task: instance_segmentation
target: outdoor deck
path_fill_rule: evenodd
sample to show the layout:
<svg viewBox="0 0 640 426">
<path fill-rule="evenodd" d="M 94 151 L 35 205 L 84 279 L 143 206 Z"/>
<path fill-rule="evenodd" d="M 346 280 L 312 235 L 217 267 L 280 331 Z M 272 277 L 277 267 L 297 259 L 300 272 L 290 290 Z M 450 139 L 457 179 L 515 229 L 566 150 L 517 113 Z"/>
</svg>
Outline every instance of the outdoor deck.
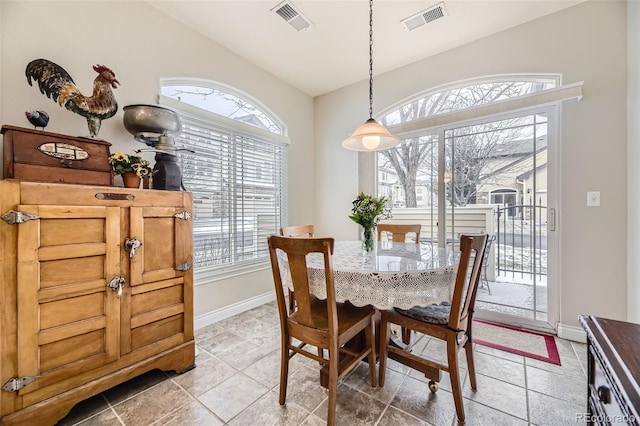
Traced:
<svg viewBox="0 0 640 426">
<path fill-rule="evenodd" d="M 490 295 L 486 286 L 479 287 L 476 300 L 476 309 L 481 309 L 501 313 L 519 316 L 519 317 L 533 319 L 534 302 L 534 286 L 529 283 L 525 283 L 507 282 L 499 280 L 497 281 L 488 281 L 491 291 Z M 538 283 L 535 293 L 537 301 L 536 305 L 537 313 L 535 320 L 546 320 L 547 292 L 547 288 L 546 283 L 542 284 Z"/>
</svg>

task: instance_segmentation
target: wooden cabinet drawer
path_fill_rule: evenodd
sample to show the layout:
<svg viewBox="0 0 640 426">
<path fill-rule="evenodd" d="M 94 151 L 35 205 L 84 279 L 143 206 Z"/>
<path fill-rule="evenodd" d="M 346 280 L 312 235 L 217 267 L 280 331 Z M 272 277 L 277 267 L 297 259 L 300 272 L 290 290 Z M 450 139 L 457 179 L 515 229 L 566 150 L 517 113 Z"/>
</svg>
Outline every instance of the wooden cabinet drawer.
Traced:
<svg viewBox="0 0 640 426">
<path fill-rule="evenodd" d="M 601 424 L 616 423 L 615 419 L 623 419 L 627 417 L 621 407 L 622 402 L 618 400 L 619 392 L 604 371 L 604 367 L 600 362 L 596 354 L 593 353 L 593 349 L 590 349 L 590 358 L 592 377 L 589 381 L 589 391 L 598 407 L 598 413 L 596 421 Z M 600 418 L 604 422 L 599 422 Z"/>
<path fill-rule="evenodd" d="M 4 150 L 4 178 L 12 178 L 31 181 L 107 185 L 112 185 L 113 176 L 109 162 L 110 148 L 111 144 L 106 141 L 75 137 L 11 126 L 3 126 L 1 131 L 4 136 L 3 146 Z"/>
</svg>

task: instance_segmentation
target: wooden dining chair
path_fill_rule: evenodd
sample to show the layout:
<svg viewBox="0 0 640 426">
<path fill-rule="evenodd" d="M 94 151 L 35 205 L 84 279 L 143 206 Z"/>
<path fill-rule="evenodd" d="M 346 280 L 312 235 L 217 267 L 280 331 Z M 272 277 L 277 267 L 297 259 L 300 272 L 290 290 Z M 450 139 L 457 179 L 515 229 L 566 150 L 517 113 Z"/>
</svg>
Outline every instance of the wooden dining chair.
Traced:
<svg viewBox="0 0 640 426">
<path fill-rule="evenodd" d="M 481 288 L 486 286 L 489 295 L 492 295 L 487 275 L 487 270 L 489 266 L 490 260 L 491 251 L 493 244 L 496 239 L 496 235 L 492 235 L 492 236 L 488 238 L 486 247 L 484 255 L 483 265 L 481 277 L 481 281 L 480 286 Z"/>
<path fill-rule="evenodd" d="M 314 237 L 315 232 L 314 225 L 308 224 L 310 225 L 301 225 L 289 226 L 280 228 L 280 235 L 290 237 L 305 237 L 307 238 Z"/>
<path fill-rule="evenodd" d="M 457 354 L 461 348 L 465 348 L 470 385 L 473 390 L 477 390 L 472 344 L 472 328 L 473 312 L 478 285 L 480 280 L 487 235 L 461 235 L 460 240 L 460 260 L 456 276 L 452 300 L 424 307 L 414 307 L 407 310 L 397 309 L 382 311 L 380 322 L 379 386 L 384 387 L 387 357 L 395 360 L 425 374 L 429 381 L 429 388 L 436 393 L 441 375 L 440 370 L 449 372 L 456 413 L 459 421 L 464 423 L 465 417 Z M 447 350 L 447 364 L 428 358 L 423 354 L 412 353 L 412 348 L 425 336 L 431 336 L 445 341 Z M 389 324 L 395 324 L 414 331 L 417 338 L 408 346 L 401 348 L 389 344 Z"/>
<path fill-rule="evenodd" d="M 377 224 L 377 238 L 381 242 L 383 233 L 390 233 L 393 242 L 406 242 L 407 234 L 414 233 L 415 235 L 415 243 L 419 244 L 420 240 L 421 224 Z M 400 332 L 402 336 L 402 342 L 405 344 L 409 344 L 411 340 L 410 333 L 411 335 L 411 330 L 401 328 Z M 393 332 L 397 335 L 397 330 Z"/>
<path fill-rule="evenodd" d="M 283 227 L 280 228 L 280 234 L 281 236 L 301 238 L 310 238 L 314 237 L 315 232 L 314 225 L 310 224 L 308 225 L 298 225 Z M 288 290 L 288 300 L 290 312 L 293 312 L 295 305 L 295 296 L 293 290 Z"/>
<path fill-rule="evenodd" d="M 273 236 L 267 238 L 278 307 L 281 332 L 281 358 L 279 404 L 285 405 L 289 365 L 289 361 L 295 354 L 301 354 L 320 362 L 328 372 L 328 410 L 327 425 L 334 425 L 338 381 L 368 356 L 370 382 L 372 387 L 376 386 L 375 366 L 376 362 L 373 319 L 376 311 L 372 306 L 356 307 L 349 303 L 336 303 L 332 258 L 334 243 L 334 238 L 296 238 Z M 317 299 L 310 291 L 306 256 L 311 253 L 319 253 L 324 259 L 326 300 Z M 290 313 L 285 301 L 278 250 L 282 251 L 286 256 L 297 301 L 294 312 Z M 363 331 L 365 336 L 364 348 L 358 350 L 345 348 L 344 345 Z M 304 345 L 312 345 L 328 353 L 328 358 L 305 350 Z M 294 344 L 292 340 L 296 339 L 302 343 Z"/>
<path fill-rule="evenodd" d="M 388 233 L 392 234 L 392 242 L 405 242 L 407 237 L 406 237 L 408 233 L 415 233 L 415 243 L 419 244 L 421 228 L 421 224 L 378 224 L 377 227 L 378 240 L 380 241 L 383 233 Z"/>
</svg>

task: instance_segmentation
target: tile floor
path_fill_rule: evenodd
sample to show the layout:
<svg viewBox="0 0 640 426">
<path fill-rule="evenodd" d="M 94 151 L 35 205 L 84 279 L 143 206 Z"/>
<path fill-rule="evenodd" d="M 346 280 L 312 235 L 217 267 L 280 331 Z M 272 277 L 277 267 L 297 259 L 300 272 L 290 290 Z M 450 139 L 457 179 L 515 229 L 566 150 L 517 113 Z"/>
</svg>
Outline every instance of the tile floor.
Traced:
<svg viewBox="0 0 640 426">
<path fill-rule="evenodd" d="M 181 375 L 155 370 L 79 403 L 58 425 L 205 425 L 326 425 L 327 392 L 319 385 L 317 362 L 297 355 L 290 362 L 290 375 L 286 407 L 278 405 L 279 369 L 279 328 L 275 301 L 195 331 L 198 351 L 196 368 Z M 586 345 L 556 338 L 562 362 L 562 367 L 477 345 L 475 349 L 478 391 L 471 391 L 465 372 L 463 388 L 467 425 L 563 425 L 581 423 L 577 416 L 586 412 Z M 457 425 L 448 376 L 444 372 L 438 393 L 430 394 L 425 377 L 390 360 L 384 388 L 369 388 L 367 364 L 361 364 L 339 384 L 337 414 L 338 424 L 351 426 L 364 425 L 390 426 L 411 425 Z M 423 339 L 420 351 L 444 355 L 444 346 L 440 341 Z"/>
</svg>

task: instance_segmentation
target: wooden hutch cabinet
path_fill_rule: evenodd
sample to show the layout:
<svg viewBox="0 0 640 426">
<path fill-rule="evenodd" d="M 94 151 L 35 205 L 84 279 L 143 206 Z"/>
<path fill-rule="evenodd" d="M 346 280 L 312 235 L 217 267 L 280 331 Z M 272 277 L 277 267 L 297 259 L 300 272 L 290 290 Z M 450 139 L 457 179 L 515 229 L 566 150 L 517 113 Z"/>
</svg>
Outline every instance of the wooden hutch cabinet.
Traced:
<svg viewBox="0 0 640 426">
<path fill-rule="evenodd" d="M 2 253 L 0 295 L 0 387 L 0 421 L 3 425 L 24 424 L 55 424 L 78 402 L 152 369 L 183 371 L 194 367 L 192 242 L 191 193 L 5 180 L 0 182 L 0 246 Z"/>
</svg>

